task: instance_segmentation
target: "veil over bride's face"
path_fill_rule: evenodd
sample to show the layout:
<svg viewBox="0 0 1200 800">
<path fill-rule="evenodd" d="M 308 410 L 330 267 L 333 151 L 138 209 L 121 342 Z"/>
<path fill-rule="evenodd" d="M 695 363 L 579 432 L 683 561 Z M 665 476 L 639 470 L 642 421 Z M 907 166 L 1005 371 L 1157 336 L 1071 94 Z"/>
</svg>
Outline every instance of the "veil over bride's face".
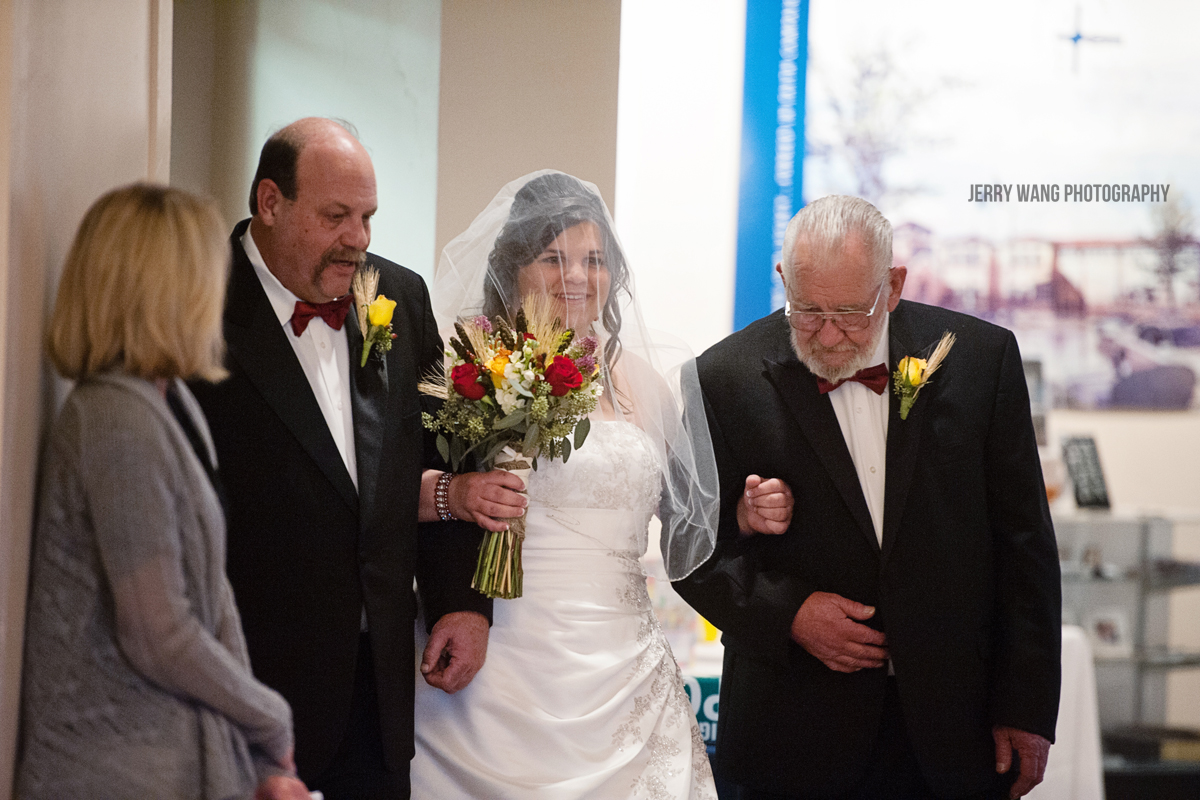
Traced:
<svg viewBox="0 0 1200 800">
<path fill-rule="evenodd" d="M 555 310 L 566 325 L 578 331 L 589 331 L 599 317 L 609 295 L 611 278 L 607 263 L 603 238 L 597 224 L 585 220 L 565 230 L 558 236 L 530 263 L 521 268 L 517 277 L 518 295 L 524 297 L 534 293 L 544 294 L 553 301 Z"/>
</svg>

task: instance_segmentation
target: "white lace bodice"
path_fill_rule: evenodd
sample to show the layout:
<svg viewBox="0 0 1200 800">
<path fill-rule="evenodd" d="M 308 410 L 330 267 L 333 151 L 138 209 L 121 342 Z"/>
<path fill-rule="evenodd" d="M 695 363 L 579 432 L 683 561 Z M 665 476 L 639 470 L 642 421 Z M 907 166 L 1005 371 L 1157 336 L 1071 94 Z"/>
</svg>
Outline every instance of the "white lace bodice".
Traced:
<svg viewBox="0 0 1200 800">
<path fill-rule="evenodd" d="M 605 547 L 635 551 L 639 556 L 645 552 L 649 520 L 657 511 L 661 488 L 659 461 L 648 436 L 632 423 L 617 421 L 593 421 L 591 430 L 582 448 L 573 452 L 568 461 L 539 462 L 539 469 L 529 475 L 528 490 L 531 507 L 540 506 L 569 513 L 571 509 L 591 509 L 629 512 L 636 516 L 636 524 L 611 530 L 620 532 L 621 540 L 604 542 Z M 537 546 L 536 542 L 527 540 L 526 546 Z"/>
</svg>

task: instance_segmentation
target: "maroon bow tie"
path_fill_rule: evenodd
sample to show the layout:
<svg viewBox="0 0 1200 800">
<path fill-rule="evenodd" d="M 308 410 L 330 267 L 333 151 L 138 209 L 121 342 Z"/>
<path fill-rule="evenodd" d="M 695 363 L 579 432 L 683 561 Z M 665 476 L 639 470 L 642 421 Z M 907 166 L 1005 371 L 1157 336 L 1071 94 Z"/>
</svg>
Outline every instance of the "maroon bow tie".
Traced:
<svg viewBox="0 0 1200 800">
<path fill-rule="evenodd" d="M 352 295 L 348 294 L 340 298 L 329 302 L 318 304 L 311 304 L 301 300 L 297 301 L 290 322 L 295 336 L 300 337 L 306 329 L 310 321 L 316 317 L 321 317 L 332 330 L 336 331 L 341 329 L 352 301 Z"/>
<path fill-rule="evenodd" d="M 825 394 L 834 390 L 847 381 L 852 381 L 861 383 L 877 394 L 883 394 L 888 385 L 889 377 L 887 366 L 883 364 L 878 364 L 859 371 L 854 375 L 846 379 L 833 383 L 818 377 L 817 383 L 820 394 Z"/>
</svg>

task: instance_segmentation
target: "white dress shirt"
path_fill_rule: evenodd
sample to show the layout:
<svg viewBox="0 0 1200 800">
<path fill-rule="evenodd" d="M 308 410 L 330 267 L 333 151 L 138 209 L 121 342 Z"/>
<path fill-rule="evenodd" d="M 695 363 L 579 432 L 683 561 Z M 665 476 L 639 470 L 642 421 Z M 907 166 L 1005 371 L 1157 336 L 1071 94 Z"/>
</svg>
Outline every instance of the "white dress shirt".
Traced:
<svg viewBox="0 0 1200 800">
<path fill-rule="evenodd" d="M 838 420 L 841 431 L 853 461 L 878 541 L 882 548 L 887 433 L 888 429 L 890 383 L 883 393 L 878 395 L 865 385 L 854 381 L 847 381 L 828 394 Z M 881 363 L 887 366 L 889 352 L 888 327 L 889 319 L 885 317 L 880 339 L 870 366 Z"/>
<path fill-rule="evenodd" d="M 302 335 L 296 337 L 290 324 L 298 298 L 270 273 L 248 227 L 241 239 L 243 247 L 260 280 L 269 301 L 298 359 L 352 481 L 357 489 L 356 455 L 349 378 L 350 368 L 346 327 L 334 332 L 320 316 L 312 319 Z"/>
</svg>

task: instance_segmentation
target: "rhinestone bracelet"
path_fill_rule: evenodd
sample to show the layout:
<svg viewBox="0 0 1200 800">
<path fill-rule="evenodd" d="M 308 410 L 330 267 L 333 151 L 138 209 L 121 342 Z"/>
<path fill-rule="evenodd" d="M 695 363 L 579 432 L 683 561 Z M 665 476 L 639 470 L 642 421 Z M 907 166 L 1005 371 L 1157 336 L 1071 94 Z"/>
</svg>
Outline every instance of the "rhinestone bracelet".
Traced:
<svg viewBox="0 0 1200 800">
<path fill-rule="evenodd" d="M 456 477 L 454 473 L 448 472 L 443 472 L 437 481 L 435 488 L 435 508 L 439 518 L 443 521 L 458 519 L 451 514 L 449 503 L 449 487 L 453 479 Z"/>
</svg>

